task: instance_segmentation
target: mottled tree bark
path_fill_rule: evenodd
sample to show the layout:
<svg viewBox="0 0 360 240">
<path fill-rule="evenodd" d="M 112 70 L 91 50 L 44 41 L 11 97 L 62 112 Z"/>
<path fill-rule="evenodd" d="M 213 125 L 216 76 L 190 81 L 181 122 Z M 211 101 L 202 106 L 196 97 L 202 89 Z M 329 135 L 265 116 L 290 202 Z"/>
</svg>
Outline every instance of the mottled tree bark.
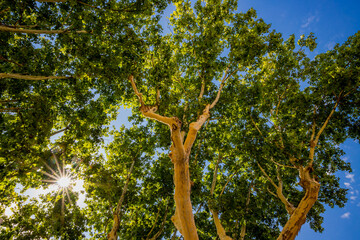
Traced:
<svg viewBox="0 0 360 240">
<path fill-rule="evenodd" d="M 166 117 L 155 113 L 157 110 L 157 106 L 151 106 L 145 105 L 141 93 L 137 90 L 133 75 L 129 76 L 129 80 L 135 93 L 137 96 L 141 105 L 140 110 L 145 117 L 152 119 L 165 124 L 169 127 L 171 134 L 171 139 L 172 143 L 169 156 L 174 166 L 174 178 L 175 192 L 174 196 L 175 204 L 175 213 L 171 219 L 178 231 L 181 233 L 185 240 L 197 240 L 198 236 L 194 218 L 190 195 L 191 191 L 191 183 L 189 169 L 189 159 L 190 153 L 198 132 L 209 117 L 210 115 L 209 110 L 215 106 L 219 99 L 221 91 L 227 78 L 231 76 L 227 74 L 227 69 L 221 83 L 217 95 L 214 101 L 206 106 L 203 112 L 199 117 L 197 121 L 189 124 L 189 130 L 185 142 L 183 141 L 185 133 L 181 131 L 182 122 L 176 117 Z"/>
<path fill-rule="evenodd" d="M 311 176 L 311 167 L 300 168 L 300 184 L 305 190 L 305 194 L 301 201 L 292 214 L 284 227 L 278 239 L 279 240 L 291 240 L 295 239 L 306 219 L 308 213 L 313 206 L 317 200 L 320 188 L 320 184 Z"/>
</svg>

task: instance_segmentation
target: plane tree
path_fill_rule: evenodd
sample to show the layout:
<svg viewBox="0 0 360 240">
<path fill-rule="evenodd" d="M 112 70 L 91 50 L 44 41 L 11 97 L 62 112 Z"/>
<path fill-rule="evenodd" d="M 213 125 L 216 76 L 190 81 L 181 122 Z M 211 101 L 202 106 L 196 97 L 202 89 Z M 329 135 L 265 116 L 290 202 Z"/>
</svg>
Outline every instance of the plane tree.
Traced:
<svg viewBox="0 0 360 240">
<path fill-rule="evenodd" d="M 198 181 L 206 174 L 197 164 L 203 160 L 205 167 L 210 159 L 220 159 L 212 164 L 213 178 L 209 194 L 213 195 L 215 191 L 218 167 L 221 162 L 226 166 L 221 170 L 225 178 L 231 179 L 228 162 L 222 162 L 222 158 L 232 155 L 247 160 L 239 174 L 246 172 L 248 177 L 242 195 L 249 197 L 240 203 L 245 209 L 250 206 L 251 198 L 274 199 L 272 203 L 283 206 L 281 210 L 274 207 L 270 212 L 278 214 L 266 225 L 278 230 L 279 225 L 283 226 L 278 239 L 294 239 L 307 219 L 313 229 L 321 231 L 321 214 L 324 210 L 324 204 L 344 206 L 346 190 L 340 187 L 335 171 L 351 171 L 350 166 L 341 159 L 343 152 L 338 146 L 349 137 L 358 137 L 357 132 L 359 117 L 356 105 L 359 87 L 357 50 L 359 35 L 355 35 L 342 45 L 311 60 L 305 55 L 305 49 L 314 50 L 316 46 L 315 37 L 311 34 L 307 37 L 301 36 L 296 45 L 294 35 L 284 41 L 279 33 L 269 31 L 269 26 L 255 16 L 253 9 L 243 14 L 231 14 L 231 2 L 217 3 L 213 2 L 197 3 L 192 7 L 189 2 L 175 2 L 177 9 L 170 17 L 173 33 L 163 37 L 164 43 L 157 48 L 152 49 L 147 72 L 141 75 L 140 70 L 134 69 L 129 79 L 140 106 L 139 114 L 160 124 L 158 132 L 165 130 L 162 125 L 167 126 L 171 141 L 169 156 L 174 165 L 175 203 L 175 213 L 171 220 L 185 239 L 197 239 L 201 231 L 197 228 L 194 213 L 197 208 L 192 205 L 192 198 L 201 207 L 201 200 L 197 200 L 197 190 L 206 187 Z M 206 153 L 205 159 L 199 160 L 197 154 L 193 154 L 194 142 L 199 131 L 208 122 L 209 128 L 204 141 L 209 142 L 218 135 L 225 135 L 210 146 L 204 143 L 202 147 L 210 148 L 213 153 Z M 217 232 L 221 239 L 230 239 L 219 218 L 219 211 L 212 207 L 212 200 L 207 200 L 208 210 L 213 217 Z M 239 237 L 247 230 L 238 223 Z M 235 215 L 230 213 L 227 220 L 236 224 Z M 159 141 L 163 141 L 165 133 L 159 134 Z M 234 204 L 220 204 L 225 208 Z M 220 190 L 219 197 L 225 195 Z M 193 156 L 197 161 L 190 161 Z M 247 220 L 242 219 L 243 226 Z"/>
<path fill-rule="evenodd" d="M 58 32 L 53 40 L 44 38 L 40 48 L 34 46 L 31 51 L 42 51 L 57 61 L 51 51 L 64 54 L 65 61 L 56 63 L 57 68 L 50 68 L 46 76 L 72 76 L 68 79 L 41 80 L 38 85 L 6 76 L 2 99 L 9 108 L 19 96 L 42 99 L 40 106 L 27 105 L 27 110 L 9 114 L 2 113 L 3 134 L 1 138 L 2 150 L 7 154 L 2 168 L 16 175 L 19 169 L 33 177 L 32 184 L 39 186 L 47 169 L 43 159 L 48 159 L 55 151 L 48 149 L 50 135 L 64 129 L 63 134 L 53 146 L 61 152 L 63 161 L 74 165 L 73 172 L 83 179 L 87 195 L 87 206 L 81 212 L 87 220 L 82 223 L 95 239 L 131 239 L 177 238 L 181 234 L 184 239 L 212 239 L 217 236 L 221 239 L 294 239 L 306 220 L 315 231 L 322 231 L 321 223 L 325 205 L 342 207 L 346 201 L 346 190 L 340 187 L 335 172 L 352 170 L 341 158 L 344 153 L 339 145 L 349 138 L 359 139 L 359 33 L 355 34 L 344 44 L 311 59 L 306 55 L 316 47 L 314 35 L 284 38 L 257 16 L 254 9 L 238 14 L 236 1 L 209 1 L 205 2 L 173 1 L 176 10 L 170 16 L 169 34 L 163 33 L 158 22 L 159 15 L 139 20 L 147 11 L 118 13 L 118 8 L 103 6 L 105 16 L 90 20 L 98 22 L 104 17 L 113 25 L 94 24 L 103 28 L 97 32 L 87 25 L 67 32 Z M 35 141 L 28 153 L 33 153 L 41 145 L 42 155 L 35 159 L 21 153 L 17 144 L 20 140 L 30 144 L 19 129 L 25 124 L 38 124 L 33 131 L 43 130 L 43 136 Z M 116 129 L 109 135 L 106 127 L 121 105 L 132 108 L 131 122 L 134 127 Z M 97 16 L 100 7 L 93 8 L 99 2 L 57 1 L 55 6 L 76 6 L 73 10 L 86 8 L 90 16 Z M 56 121 L 42 120 L 40 112 L 49 113 L 50 108 Z M 14 59 L 7 58 L 6 65 L 19 68 Z M 21 115 L 32 113 L 34 118 L 26 118 L 21 125 Z M 26 168 L 17 166 L 30 160 L 33 166 Z M 6 190 L 5 194 L 20 198 L 14 191 Z M 110 137 L 113 141 L 105 146 L 103 137 Z M 27 87 L 15 92 L 20 83 Z M 46 0 L 45 7 L 55 3 Z M 15 147 L 11 148 L 6 144 L 13 142 Z M 13 38 L 20 34 L 11 32 Z M 16 181 L 14 176 L 12 183 L 14 188 Z M 11 179 L 5 174 L 3 179 Z M 28 39 L 26 45 L 34 40 Z"/>
</svg>

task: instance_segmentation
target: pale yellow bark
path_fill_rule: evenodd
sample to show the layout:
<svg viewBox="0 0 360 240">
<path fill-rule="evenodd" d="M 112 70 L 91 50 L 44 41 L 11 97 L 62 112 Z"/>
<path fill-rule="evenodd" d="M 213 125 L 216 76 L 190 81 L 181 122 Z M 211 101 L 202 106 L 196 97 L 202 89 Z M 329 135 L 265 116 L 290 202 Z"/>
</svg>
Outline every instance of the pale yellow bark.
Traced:
<svg viewBox="0 0 360 240">
<path fill-rule="evenodd" d="M 292 240 L 296 237 L 302 226 L 305 222 L 308 213 L 317 200 L 320 188 L 320 184 L 314 179 L 310 175 L 310 168 L 301 168 L 300 172 L 300 176 L 301 180 L 300 183 L 305 190 L 305 194 L 297 207 L 287 222 L 277 240 Z"/>
<path fill-rule="evenodd" d="M 216 227 L 217 233 L 220 239 L 221 240 L 232 240 L 232 238 L 226 235 L 226 231 L 225 230 L 220 222 L 219 218 L 218 217 L 218 213 L 214 211 L 211 208 L 210 210 L 213 216 L 214 222 Z"/>
<path fill-rule="evenodd" d="M 308 213 L 317 200 L 320 188 L 320 183 L 315 180 L 315 176 L 313 176 L 313 163 L 315 154 L 315 150 L 319 141 L 321 135 L 324 131 L 336 109 L 340 101 L 343 92 L 341 91 L 334 106 L 332 110 L 321 127 L 318 133 L 316 133 L 316 124 L 315 119 L 316 109 L 314 109 L 314 120 L 312 126 L 312 132 L 310 140 L 310 148 L 309 157 L 310 161 L 306 167 L 299 166 L 298 169 L 299 170 L 300 184 L 306 192 L 304 196 L 284 227 L 278 239 L 279 240 L 292 240 L 296 237 L 302 226 L 306 222 L 306 217 Z"/>
<path fill-rule="evenodd" d="M 165 117 L 155 113 L 157 109 L 150 106 L 146 106 L 143 101 L 141 93 L 137 89 L 133 76 L 130 76 L 129 79 L 135 93 L 138 97 L 141 105 L 140 110 L 144 116 L 158 121 L 168 125 L 170 129 L 172 142 L 171 151 L 169 155 L 174 165 L 174 175 L 175 193 L 174 197 L 176 206 L 175 215 L 171 218 L 175 226 L 183 236 L 185 240 L 197 240 L 198 238 L 190 197 L 191 189 L 188 158 L 189 154 L 185 154 L 185 148 L 183 142 L 183 137 L 181 131 L 181 121 L 175 117 Z M 188 148 L 191 148 L 193 142 L 196 137 L 196 132 L 192 131 L 191 134 L 189 130 L 187 141 Z M 196 122 L 195 124 L 191 125 L 190 129 L 199 128 L 201 127 L 201 123 Z M 201 121 L 204 117 L 200 117 Z"/>
<path fill-rule="evenodd" d="M 219 235 L 220 240 L 232 240 L 232 238 L 226 235 L 226 232 L 219 219 L 218 214 L 216 211 L 212 210 L 212 209 L 209 205 L 209 209 L 212 214 L 216 228 L 217 232 L 218 237 Z M 218 166 L 222 159 L 222 155 L 219 155 L 217 162 L 216 161 L 213 177 L 213 179 L 210 191 L 210 195 L 213 195 L 215 189 L 216 183 L 217 178 Z"/>
<path fill-rule="evenodd" d="M 210 116 L 209 110 L 216 104 L 219 99 L 220 93 L 225 81 L 228 77 L 226 73 L 223 79 L 216 98 L 211 105 L 207 105 L 204 110 L 202 115 L 200 115 L 197 121 L 190 123 L 185 143 L 183 143 L 183 138 L 184 136 L 181 131 L 182 122 L 176 117 L 166 117 L 155 113 L 157 110 L 157 106 L 146 106 L 141 95 L 137 88 L 133 76 L 129 76 L 129 80 L 135 93 L 137 96 L 141 105 L 140 110 L 144 116 L 163 123 L 169 126 L 171 134 L 172 146 L 171 146 L 169 155 L 174 165 L 174 178 L 175 192 L 174 196 L 175 202 L 175 214 L 171 219 L 177 229 L 183 236 L 185 240 L 197 240 L 198 236 L 194 218 L 190 196 L 191 190 L 191 183 L 189 169 L 189 158 L 192 147 L 198 132 L 202 126 Z"/>
<path fill-rule="evenodd" d="M 33 80 L 37 81 L 41 80 L 58 79 L 68 79 L 72 77 L 51 76 L 40 76 L 26 75 L 14 73 L 0 73 L 0 79 L 3 78 L 11 78 L 27 80 Z"/>
<path fill-rule="evenodd" d="M 290 215 L 294 212 L 295 208 L 287 199 L 283 194 L 282 189 L 283 188 L 281 179 L 278 172 L 278 180 L 279 184 L 277 185 L 270 177 L 261 166 L 258 162 L 257 164 L 264 175 L 274 187 L 276 190 L 276 194 L 269 192 L 271 193 L 279 198 L 284 205 L 287 211 Z"/>
</svg>

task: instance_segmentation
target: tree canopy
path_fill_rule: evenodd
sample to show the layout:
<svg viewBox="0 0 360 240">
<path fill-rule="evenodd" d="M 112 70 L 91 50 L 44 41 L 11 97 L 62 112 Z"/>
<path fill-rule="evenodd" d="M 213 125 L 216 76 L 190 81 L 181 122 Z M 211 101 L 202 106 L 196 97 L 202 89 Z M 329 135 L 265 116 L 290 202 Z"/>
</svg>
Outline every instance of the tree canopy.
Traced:
<svg viewBox="0 0 360 240">
<path fill-rule="evenodd" d="M 4 239 L 187 239 L 294 239 L 305 222 L 315 231 L 323 231 L 322 222 L 326 205 L 343 207 L 346 202 L 346 189 L 340 187 L 337 171 L 351 171 L 351 166 L 340 158 L 345 152 L 339 145 L 349 138 L 359 141 L 360 32 L 348 38 L 346 42 L 314 57 L 308 56 L 317 46 L 315 35 L 299 36 L 292 35 L 286 39 L 258 17 L 254 8 L 244 12 L 237 12 L 237 0 L 181 1 L 145 0 L 130 1 L 101 0 L 7 0 L 0 3 L 0 178 L 0 237 Z M 170 33 L 165 33 L 160 22 L 167 4 L 174 4 L 175 10 L 170 17 Z M 131 108 L 131 128 L 112 124 L 125 108 Z M 36 198 L 25 196 L 24 191 L 43 188 L 43 194 Z M 87 198 L 82 206 L 76 203 L 85 193 Z M 58 180 L 67 178 L 71 183 L 61 185 Z M 11 205 L 13 214 L 4 214 Z M 74 182 L 82 182 L 80 188 Z"/>
</svg>

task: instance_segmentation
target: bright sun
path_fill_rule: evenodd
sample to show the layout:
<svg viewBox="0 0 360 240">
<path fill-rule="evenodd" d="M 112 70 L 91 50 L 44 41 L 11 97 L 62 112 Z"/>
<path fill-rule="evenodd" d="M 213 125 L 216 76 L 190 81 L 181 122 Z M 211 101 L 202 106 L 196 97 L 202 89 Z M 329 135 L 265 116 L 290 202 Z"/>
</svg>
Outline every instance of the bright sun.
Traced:
<svg viewBox="0 0 360 240">
<path fill-rule="evenodd" d="M 67 177 L 68 176 L 64 176 L 60 178 L 59 178 L 56 183 L 57 183 L 57 185 L 63 188 L 65 188 L 69 187 L 69 186 L 71 183 L 71 178 Z"/>
</svg>

